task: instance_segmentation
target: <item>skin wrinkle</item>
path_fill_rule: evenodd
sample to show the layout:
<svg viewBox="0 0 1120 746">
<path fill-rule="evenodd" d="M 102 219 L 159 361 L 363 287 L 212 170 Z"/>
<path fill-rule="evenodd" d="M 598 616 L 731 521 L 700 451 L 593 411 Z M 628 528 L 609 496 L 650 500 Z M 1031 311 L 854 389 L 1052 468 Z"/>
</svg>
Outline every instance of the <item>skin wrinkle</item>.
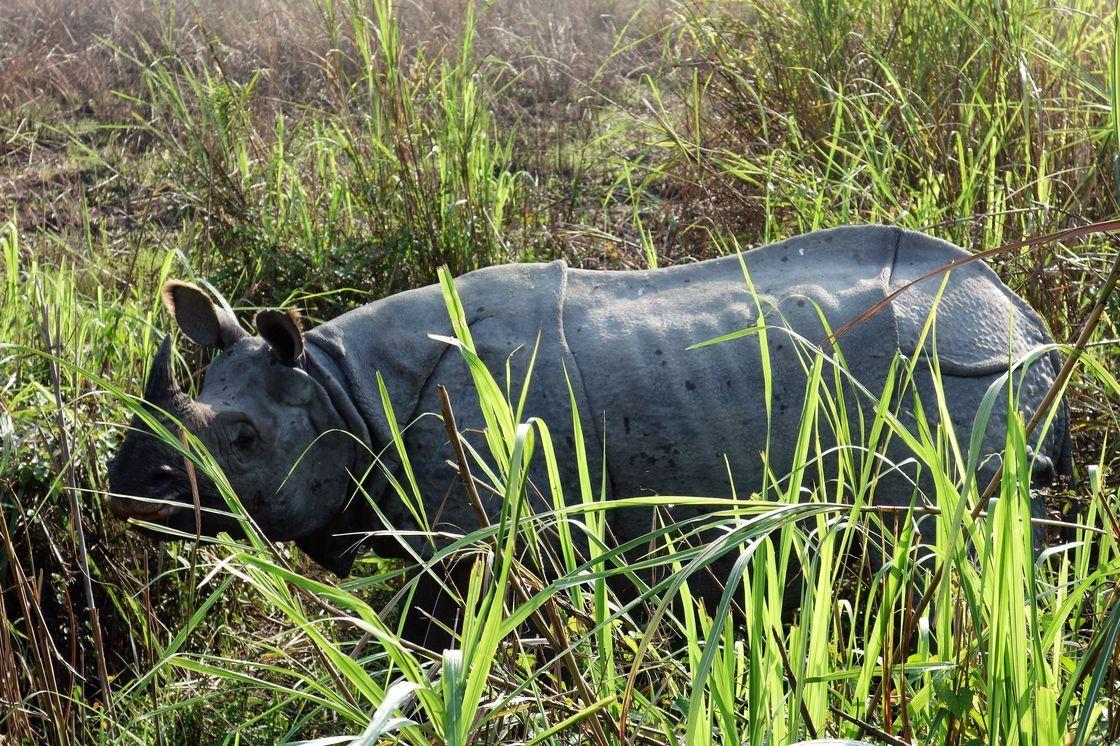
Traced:
<svg viewBox="0 0 1120 746">
<path fill-rule="evenodd" d="M 578 382 L 578 391 L 582 394 L 583 403 L 577 402 L 576 416 L 583 418 L 582 413 L 587 413 L 587 417 L 592 420 L 590 428 L 581 427 L 585 441 L 592 440 L 595 447 L 593 453 L 598 456 L 604 453 L 602 440 L 609 436 L 606 432 L 600 433 L 595 421 L 587 388 L 586 379 L 581 372 L 578 360 L 571 350 L 567 338 L 566 317 L 565 313 L 568 287 L 569 271 L 565 265 L 562 277 L 562 282 L 559 294 L 559 333 L 561 348 L 565 357 L 571 359 L 575 378 Z M 619 496 L 609 460 L 604 457 L 600 468 L 606 476 L 610 492 L 609 497 Z"/>
<path fill-rule="evenodd" d="M 902 239 L 905 234 L 901 229 L 895 228 L 896 236 L 892 257 L 883 292 L 883 299 L 885 299 L 893 287 L 894 275 L 898 260 Z M 895 349 L 900 351 L 901 347 L 901 338 L 899 328 L 899 319 L 893 305 L 889 306 L 894 333 Z"/>
<path fill-rule="evenodd" d="M 445 345 L 445 348 L 431 367 L 423 383 L 419 389 L 422 392 L 427 390 L 437 369 L 453 348 L 449 345 Z M 443 509 L 453 490 L 456 476 L 452 478 L 444 492 L 444 496 L 439 505 L 439 509 L 431 524 L 433 531 L 438 530 L 439 522 L 442 517 Z M 418 397 L 405 423 L 411 423 L 417 418 L 420 405 L 420 401 Z M 394 461 L 396 469 L 395 477 L 399 480 L 403 465 Z M 382 501 L 377 501 L 383 512 L 391 519 L 392 515 L 386 510 L 388 506 L 382 505 Z M 398 515 L 402 515 L 401 511 L 395 511 Z M 472 327 L 475 322 L 468 321 Z"/>
<path fill-rule="evenodd" d="M 446 487 L 443 491 L 438 510 L 431 523 L 433 531 L 439 531 L 445 508 L 454 491 L 458 475 L 452 474 L 448 481 Z M 450 345 L 445 345 L 444 349 L 430 369 L 419 391 L 424 392 L 429 390 L 436 372 L 444 361 L 453 351 L 458 352 Z M 418 398 L 406 422 L 411 423 L 420 415 L 420 398 Z M 477 316 L 467 321 L 469 327 L 474 328 L 487 317 Z M 470 528 L 452 523 L 441 524 L 457 529 L 467 534 Z"/>
<path fill-rule="evenodd" d="M 373 447 L 367 426 L 344 387 L 339 386 L 335 375 L 326 370 L 320 358 L 325 358 L 335 362 L 328 351 L 318 346 L 313 339 L 305 339 L 304 360 L 307 372 L 311 379 L 320 385 L 326 393 L 327 397 L 339 418 L 346 423 L 348 430 L 368 446 Z M 352 462 L 350 466 L 357 466 L 357 462 Z"/>
<path fill-rule="evenodd" d="M 302 361 L 309 377 L 321 386 L 335 412 L 345 425 L 348 432 L 371 450 L 365 454 L 359 446 L 352 449 L 350 462 L 347 466 L 351 484 L 370 467 L 376 448 L 370 435 L 371 431 L 349 393 L 350 388 L 339 385 L 339 376 L 345 376 L 345 372 L 328 350 L 317 343 L 311 333 L 304 336 L 304 350 Z M 367 494 L 378 503 L 387 483 L 378 469 L 372 469 L 361 488 L 357 484 L 343 500 L 338 516 L 345 516 L 357 511 L 361 518 L 358 525 L 336 527 L 335 522 L 330 522 L 325 530 L 329 536 L 312 537 L 311 541 L 319 541 L 325 545 L 336 544 L 336 552 L 343 557 L 356 556 L 365 545 L 377 545 L 376 537 L 365 535 L 353 536 L 354 532 L 363 532 L 373 529 L 364 518 L 372 518 L 370 507 L 365 503 Z M 301 545 L 316 561 L 323 563 L 327 560 L 306 543 Z M 379 490 L 375 486 L 380 478 L 382 486 Z M 329 546 L 323 550 L 330 553 Z"/>
<path fill-rule="evenodd" d="M 1016 294 L 1000 283 L 995 283 L 1008 304 L 1007 311 L 1013 316 L 1012 327 L 1018 338 L 1026 338 L 1020 345 L 1019 355 L 1015 356 L 1014 339 L 1008 340 L 1013 345 L 1011 361 L 1006 354 L 994 354 L 986 361 L 958 361 L 944 349 L 939 338 L 938 345 L 938 365 L 943 378 L 961 380 L 992 377 L 1007 372 L 1010 363 L 1016 364 L 1030 353 L 1031 348 L 1049 342 L 1049 335 L 1045 322 L 1038 313 Z M 1054 425 L 1043 440 L 1040 433 L 1035 436 L 1035 446 L 1029 450 L 1039 456 L 1041 471 L 1053 471 L 1054 467 L 1060 467 L 1061 456 L 1049 457 L 1044 455 L 1062 447 L 1056 442 L 1059 432 L 1068 432 L 1068 422 L 1062 419 L 1067 409 L 1063 403 L 1063 409 L 1056 417 Z M 910 296 L 929 295 L 931 303 L 942 279 L 933 278 L 905 293 L 888 305 L 897 329 L 900 317 L 895 306 L 903 307 L 913 301 Z M 1061 366 L 1060 356 L 1055 352 L 1033 362 L 1030 370 L 1018 370 L 1015 374 L 1017 391 L 1019 381 L 1033 382 L 1042 366 L 1049 364 L 1052 370 L 1042 374 L 1051 382 Z M 912 234 L 897 228 L 899 234 L 891 270 L 891 279 L 885 292 L 890 293 L 894 287 L 894 277 L 903 238 Z M 985 265 L 968 265 L 982 267 L 976 272 L 962 275 L 967 279 L 984 272 L 995 274 Z M 940 315 L 947 305 L 951 306 L 951 299 L 943 296 L 937 310 Z M 927 243 L 933 245 L 952 246 L 940 240 L 927 238 Z M 899 349 L 905 354 L 912 354 L 913 350 L 903 350 L 899 334 Z M 900 286 L 911 280 L 911 276 L 898 281 Z M 932 364 L 928 351 L 921 354 Z M 948 382 L 946 389 L 951 390 L 955 387 Z"/>
</svg>

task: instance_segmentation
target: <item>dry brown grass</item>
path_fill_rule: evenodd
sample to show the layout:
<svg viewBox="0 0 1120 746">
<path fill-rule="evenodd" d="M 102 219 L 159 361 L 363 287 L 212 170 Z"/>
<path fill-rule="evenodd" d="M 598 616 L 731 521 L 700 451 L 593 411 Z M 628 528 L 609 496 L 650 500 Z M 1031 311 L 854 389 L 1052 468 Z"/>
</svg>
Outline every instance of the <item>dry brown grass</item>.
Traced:
<svg viewBox="0 0 1120 746">
<path fill-rule="evenodd" d="M 153 140 L 136 123 L 154 121 L 145 101 L 143 63 L 163 56 L 199 69 L 219 69 L 224 80 L 255 83 L 250 105 L 263 143 L 279 111 L 299 120 L 304 110 L 342 111 L 352 106 L 345 82 L 357 76 L 357 56 L 342 7 L 329 17 L 326 6 L 312 0 L 201 0 L 173 5 L 129 0 L 93 0 L 87 3 L 12 1 L 0 7 L 0 52 L 0 200 L 10 206 L 25 232 L 61 231 L 75 237 L 90 226 L 117 231 L 140 225 L 180 226 L 188 207 L 169 193 L 175 189 L 151 162 Z M 658 67 L 660 17 L 633 0 L 498 0 L 483 12 L 475 42 L 477 59 L 484 60 L 497 90 L 493 112 L 500 130 L 516 138 L 512 165 L 540 186 L 537 203 L 547 229 L 528 240 L 592 263 L 625 261 L 617 252 L 627 244 L 600 241 L 599 230 L 633 239 L 626 210 L 607 209 L 591 215 L 615 176 L 593 139 L 603 132 L 603 111 L 611 111 L 610 128 L 622 124 L 617 115 L 641 104 L 632 100 L 636 80 Z M 398 5 L 403 49 L 413 64 L 429 65 L 453 51 L 461 36 L 466 3 L 432 0 Z M 580 228 L 590 223 L 597 229 L 590 234 Z M 155 123 L 171 130 L 176 122 Z"/>
</svg>

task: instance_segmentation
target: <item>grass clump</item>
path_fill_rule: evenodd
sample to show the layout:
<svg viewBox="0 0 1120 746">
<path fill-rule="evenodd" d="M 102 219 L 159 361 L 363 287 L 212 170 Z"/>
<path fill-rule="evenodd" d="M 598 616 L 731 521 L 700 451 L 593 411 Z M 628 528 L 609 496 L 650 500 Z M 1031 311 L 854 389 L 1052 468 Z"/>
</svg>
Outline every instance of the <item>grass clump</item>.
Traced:
<svg viewBox="0 0 1120 746">
<path fill-rule="evenodd" d="M 257 74 L 243 82 L 227 75 L 220 53 L 201 61 L 149 48 L 132 62 L 143 71 L 144 96 L 135 101 L 143 112 L 141 130 L 160 145 L 182 203 L 205 223 L 207 234 L 197 266 L 233 289 L 264 282 L 272 293 L 309 295 L 351 287 L 381 287 L 385 293 L 434 280 L 436 267 L 446 264 L 459 272 L 532 254 L 532 247 L 509 250 L 528 197 L 512 164 L 509 136 L 500 131 L 490 112 L 493 73 L 474 57 L 475 9 L 470 4 L 456 48 L 430 59 L 420 49 L 407 56 L 398 31 L 392 2 L 381 0 L 368 6 L 355 2 L 317 6 L 334 52 L 323 64 L 324 99 L 293 113 L 284 109 L 257 112 Z"/>
</svg>

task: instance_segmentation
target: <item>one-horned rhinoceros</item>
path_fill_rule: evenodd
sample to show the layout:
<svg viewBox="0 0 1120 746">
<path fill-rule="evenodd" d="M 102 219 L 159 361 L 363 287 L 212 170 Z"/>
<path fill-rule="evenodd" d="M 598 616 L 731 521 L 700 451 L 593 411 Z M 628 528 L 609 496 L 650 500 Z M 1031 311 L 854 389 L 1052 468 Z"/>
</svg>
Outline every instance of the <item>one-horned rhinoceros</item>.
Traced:
<svg viewBox="0 0 1120 746">
<path fill-rule="evenodd" d="M 749 286 L 738 256 L 648 271 L 593 271 L 570 269 L 561 262 L 501 266 L 467 273 L 455 282 L 479 355 L 500 378 L 508 362 L 515 391 L 538 349 L 523 417 L 540 417 L 551 427 L 563 484 L 578 485 L 570 393 L 574 393 L 593 475 L 603 474 L 608 496 L 681 495 L 748 495 L 761 487 L 768 426 L 770 467 L 777 476 L 793 457 L 806 392 L 805 342 L 815 344 L 857 317 L 901 286 L 967 254 L 938 239 L 889 227 L 869 226 L 823 230 L 744 253 Z M 404 558 L 406 542 L 423 557 L 432 547 L 380 467 L 368 470 L 363 497 L 356 497 L 351 475 L 365 474 L 369 452 L 389 452 L 392 435 L 377 381 L 380 372 L 398 422 L 411 424 L 403 438 L 434 532 L 464 533 L 479 526 L 458 474 L 446 463 L 454 458 L 443 421 L 420 414 L 441 412 L 440 385 L 448 390 L 462 432 L 479 443 L 483 419 L 466 364 L 457 349 L 437 338 L 453 331 L 439 286 L 420 288 L 370 303 L 304 333 L 295 314 L 262 310 L 253 336 L 193 285 L 169 283 L 163 297 L 182 331 L 201 346 L 218 349 L 197 399 L 187 397 L 171 379 L 171 347 L 165 339 L 149 375 L 144 399 L 176 417 L 212 452 L 249 514 L 272 540 L 293 540 L 317 563 L 344 576 L 362 548 Z M 963 449 L 984 393 L 1016 362 L 1053 340 L 1040 317 L 977 261 L 909 289 L 882 311 L 855 324 L 838 342 L 847 369 L 872 396 L 880 395 L 895 357 L 936 343 L 948 412 Z M 113 513 L 161 523 L 194 535 L 196 510 L 182 458 L 135 423 L 110 467 Z M 1064 407 L 1032 452 L 1035 480 L 1043 483 L 1069 467 L 1068 425 Z M 1018 405 L 1029 417 L 1041 405 L 1061 362 L 1050 351 L 1013 378 Z M 614 539 L 620 544 L 650 531 L 652 516 L 632 508 L 607 517 Z M 691 350 L 692 345 L 759 324 L 759 308 L 766 320 L 771 402 L 766 407 L 760 336 L 751 334 Z M 880 482 L 873 499 L 880 504 L 909 505 L 916 490 L 897 474 Z M 984 455 L 1002 451 L 1007 406 L 997 404 L 982 441 Z M 916 365 L 915 388 L 927 417 L 937 418 L 929 361 Z M 203 508 L 227 509 L 214 487 L 202 479 L 198 487 Z M 235 527 L 232 520 L 206 511 L 201 526 L 204 535 Z M 898 403 L 901 420 L 912 425 L 913 394 Z M 491 519 L 500 512 L 499 498 L 481 492 Z M 852 390 L 846 406 L 863 399 L 865 425 L 872 399 Z M 922 333 L 934 304 L 938 307 L 934 333 Z M 372 501 L 397 533 L 388 531 L 368 502 Z M 901 471 L 921 471 L 913 461 Z"/>
</svg>

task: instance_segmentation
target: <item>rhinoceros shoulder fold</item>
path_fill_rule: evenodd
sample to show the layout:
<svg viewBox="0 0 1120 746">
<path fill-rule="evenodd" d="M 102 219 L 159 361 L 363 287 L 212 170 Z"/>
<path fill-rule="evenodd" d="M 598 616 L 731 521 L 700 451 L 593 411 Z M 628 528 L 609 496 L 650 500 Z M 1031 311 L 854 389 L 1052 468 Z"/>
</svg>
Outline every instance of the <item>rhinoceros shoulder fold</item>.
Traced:
<svg viewBox="0 0 1120 746">
<path fill-rule="evenodd" d="M 936 308 L 935 324 L 925 342 L 926 353 L 933 351 L 931 337 L 936 337 L 937 357 L 944 371 L 957 375 L 986 375 L 1007 369 L 1009 362 L 1018 362 L 1032 350 L 1052 339 L 1045 322 L 1027 303 L 1007 287 L 990 267 L 980 260 L 950 270 L 947 280 L 943 274 L 909 287 L 890 305 L 898 330 L 900 351 L 909 356 L 916 351 L 931 312 Z M 887 289 L 892 292 L 949 263 L 969 256 L 969 252 L 945 241 L 920 233 L 904 231 L 899 241 Z"/>
<path fill-rule="evenodd" d="M 327 351 L 343 371 L 351 396 L 370 428 L 371 436 L 384 445 L 390 436 L 375 377 L 380 372 L 396 417 L 401 423 L 410 421 L 434 371 L 452 347 L 432 336 L 454 336 L 440 286 L 430 285 L 389 296 L 354 309 L 312 330 L 308 335 L 317 346 Z M 508 319 L 518 326 L 537 326 L 545 315 L 558 316 L 566 265 L 561 261 L 548 263 L 504 265 L 476 270 L 456 278 L 455 285 L 471 328 L 491 317 Z M 486 335 L 475 343 L 488 346 L 492 339 Z M 522 335 L 511 333 L 499 336 L 524 339 Z"/>
</svg>

